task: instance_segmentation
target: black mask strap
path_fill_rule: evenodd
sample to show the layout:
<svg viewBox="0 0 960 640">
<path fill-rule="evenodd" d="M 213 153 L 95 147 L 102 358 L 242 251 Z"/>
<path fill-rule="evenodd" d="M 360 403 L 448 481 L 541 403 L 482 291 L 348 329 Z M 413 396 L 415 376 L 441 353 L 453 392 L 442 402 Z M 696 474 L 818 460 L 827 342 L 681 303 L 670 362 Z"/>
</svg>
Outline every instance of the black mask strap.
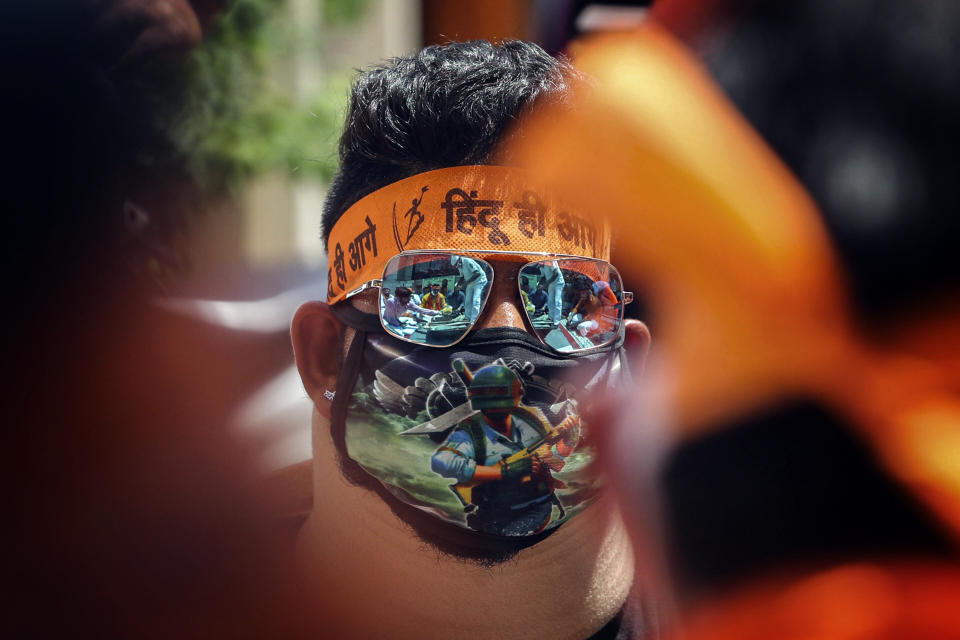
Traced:
<svg viewBox="0 0 960 640">
<path fill-rule="evenodd" d="M 612 352 L 622 348 L 625 337 L 622 327 L 613 343 L 594 351 L 590 354 L 579 353 L 564 353 L 555 351 L 525 330 L 511 327 L 495 327 L 483 329 L 472 329 L 469 335 L 461 342 L 450 349 L 515 346 L 524 347 L 545 356 L 561 359 L 579 360 L 586 356 Z M 377 314 L 364 313 L 346 302 L 329 307 L 335 316 L 345 325 L 356 329 L 358 333 L 389 334 L 384 329 Z"/>
<path fill-rule="evenodd" d="M 380 321 L 379 315 L 366 313 L 359 310 L 348 303 L 341 303 L 329 307 L 336 317 L 344 324 L 357 330 L 368 333 L 386 333 Z"/>
<path fill-rule="evenodd" d="M 346 449 L 345 434 L 346 414 L 363 361 L 363 350 L 367 341 L 365 330 L 357 329 L 340 369 L 337 381 L 336 393 L 331 405 L 331 434 L 338 452 L 345 455 Z M 343 353 L 346 331 L 341 331 L 339 353 Z"/>
<path fill-rule="evenodd" d="M 542 342 L 534 335 L 525 329 L 520 329 L 513 327 L 492 327 L 481 329 L 473 329 L 469 335 L 461 342 L 450 349 L 493 347 L 500 348 L 507 346 L 516 346 L 525 348 L 545 356 L 560 360 L 582 361 L 584 357 L 592 355 L 612 352 L 620 348 L 624 344 L 625 335 L 622 328 L 612 343 L 589 353 L 579 352 L 566 353 L 553 350 Z"/>
</svg>

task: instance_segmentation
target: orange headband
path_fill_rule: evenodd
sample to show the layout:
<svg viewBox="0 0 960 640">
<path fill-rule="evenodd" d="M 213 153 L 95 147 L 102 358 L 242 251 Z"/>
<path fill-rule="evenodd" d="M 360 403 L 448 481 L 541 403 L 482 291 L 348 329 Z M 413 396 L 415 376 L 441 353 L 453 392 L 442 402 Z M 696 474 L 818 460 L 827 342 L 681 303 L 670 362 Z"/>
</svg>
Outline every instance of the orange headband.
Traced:
<svg viewBox="0 0 960 640">
<path fill-rule="evenodd" d="M 475 250 L 568 254 L 609 260 L 610 250 L 610 228 L 605 219 L 587 217 L 564 209 L 544 195 L 545 191 L 534 186 L 533 178 L 518 168 L 499 166 L 462 166 L 425 172 L 393 183 L 366 196 L 349 208 L 331 230 L 328 241 L 328 304 L 335 304 L 364 283 L 381 277 L 386 263 L 394 256 L 404 251 L 422 249 L 460 251 Z"/>
</svg>

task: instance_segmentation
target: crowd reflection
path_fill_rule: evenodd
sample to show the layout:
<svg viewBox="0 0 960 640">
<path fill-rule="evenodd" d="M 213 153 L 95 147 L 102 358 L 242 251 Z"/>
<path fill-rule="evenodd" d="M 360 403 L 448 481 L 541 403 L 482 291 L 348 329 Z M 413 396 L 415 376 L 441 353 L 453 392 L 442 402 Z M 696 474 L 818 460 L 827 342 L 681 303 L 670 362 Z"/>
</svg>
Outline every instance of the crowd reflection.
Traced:
<svg viewBox="0 0 960 640">
<path fill-rule="evenodd" d="M 462 339 L 478 319 L 494 277 L 493 268 L 483 260 L 457 254 L 430 252 L 398 256 L 387 266 L 381 289 L 380 311 L 383 327 L 392 334 L 409 341 L 438 346 L 450 345 Z M 518 280 L 520 303 L 529 324 L 542 340 L 558 351 L 567 352 L 588 349 L 608 344 L 615 339 L 623 316 L 624 293 L 619 273 L 607 262 L 589 259 L 559 258 L 532 262 L 522 267 Z"/>
</svg>

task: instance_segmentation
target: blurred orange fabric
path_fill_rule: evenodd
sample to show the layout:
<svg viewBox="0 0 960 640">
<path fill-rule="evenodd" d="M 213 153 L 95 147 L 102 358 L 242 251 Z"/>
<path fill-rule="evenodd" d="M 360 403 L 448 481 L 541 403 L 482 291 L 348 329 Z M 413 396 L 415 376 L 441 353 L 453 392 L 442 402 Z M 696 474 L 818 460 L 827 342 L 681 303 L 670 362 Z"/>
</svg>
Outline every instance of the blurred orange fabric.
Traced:
<svg viewBox="0 0 960 640">
<path fill-rule="evenodd" d="M 797 578 L 773 579 L 721 599 L 693 613 L 686 621 L 684 640 L 945 640 L 960 637 L 960 572 L 957 568 L 922 565 L 851 564 Z"/>
<path fill-rule="evenodd" d="M 712 81 L 678 41 L 652 23 L 637 32 L 597 37 L 574 49 L 576 65 L 595 80 L 566 108 L 526 124 L 518 154 L 523 164 L 553 180 L 558 190 L 585 209 L 611 214 L 617 228 L 615 251 L 627 280 L 652 303 L 658 352 L 666 353 L 679 373 L 673 381 L 672 407 L 678 430 L 688 434 L 775 394 L 819 385 L 819 375 L 848 345 L 849 323 L 844 302 L 844 284 L 814 204 L 799 183 L 713 85 Z"/>
<path fill-rule="evenodd" d="M 960 311 L 945 308 L 881 343 L 852 320 L 844 277 L 817 208 L 804 188 L 723 95 L 687 48 L 652 20 L 636 32 L 603 35 L 581 42 L 572 50 L 576 65 L 592 79 L 571 102 L 524 124 L 523 138 L 510 150 L 521 164 L 541 174 L 581 209 L 611 214 L 616 231 L 614 257 L 629 286 L 637 287 L 650 306 L 655 355 L 668 366 L 657 370 L 662 415 L 669 416 L 674 444 L 790 395 L 818 398 L 849 418 L 871 444 L 888 469 L 960 539 Z M 694 636 L 716 638 L 832 638 L 957 637 L 960 620 L 938 588 L 960 603 L 959 576 L 951 570 L 856 570 L 794 587 L 812 597 L 793 618 L 774 610 L 754 621 L 737 622 L 739 613 L 765 610 L 771 601 L 768 593 L 724 612 L 724 631 Z M 889 631 L 882 619 L 857 623 L 855 615 L 878 608 L 865 594 L 875 592 L 907 608 L 890 610 Z M 837 626 L 804 628 L 821 604 L 834 602 Z M 848 578 L 857 584 L 846 600 L 832 598 Z M 899 633 L 904 629 L 928 629 L 932 635 Z M 942 613 L 945 627 L 931 622 Z M 917 594 L 932 594 L 927 605 Z"/>
</svg>

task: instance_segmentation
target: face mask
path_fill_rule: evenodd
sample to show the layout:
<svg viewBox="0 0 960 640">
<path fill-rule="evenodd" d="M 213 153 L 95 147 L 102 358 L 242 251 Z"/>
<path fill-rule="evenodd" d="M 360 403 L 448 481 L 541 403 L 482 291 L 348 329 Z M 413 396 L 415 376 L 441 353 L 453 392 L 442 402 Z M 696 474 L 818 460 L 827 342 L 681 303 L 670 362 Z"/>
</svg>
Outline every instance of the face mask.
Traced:
<svg viewBox="0 0 960 640">
<path fill-rule="evenodd" d="M 331 421 L 335 441 L 348 458 L 381 483 L 396 498 L 445 521 L 481 533 L 502 536 L 529 536 L 554 528 L 590 506 L 599 488 L 592 450 L 582 437 L 589 428 L 581 418 L 582 406 L 591 393 L 630 381 L 620 340 L 604 352 L 574 358 L 555 353 L 526 332 L 512 327 L 478 330 L 453 347 L 442 349 L 415 346 L 377 331 L 369 317 L 334 307 L 340 319 L 359 330 L 338 380 Z"/>
</svg>

